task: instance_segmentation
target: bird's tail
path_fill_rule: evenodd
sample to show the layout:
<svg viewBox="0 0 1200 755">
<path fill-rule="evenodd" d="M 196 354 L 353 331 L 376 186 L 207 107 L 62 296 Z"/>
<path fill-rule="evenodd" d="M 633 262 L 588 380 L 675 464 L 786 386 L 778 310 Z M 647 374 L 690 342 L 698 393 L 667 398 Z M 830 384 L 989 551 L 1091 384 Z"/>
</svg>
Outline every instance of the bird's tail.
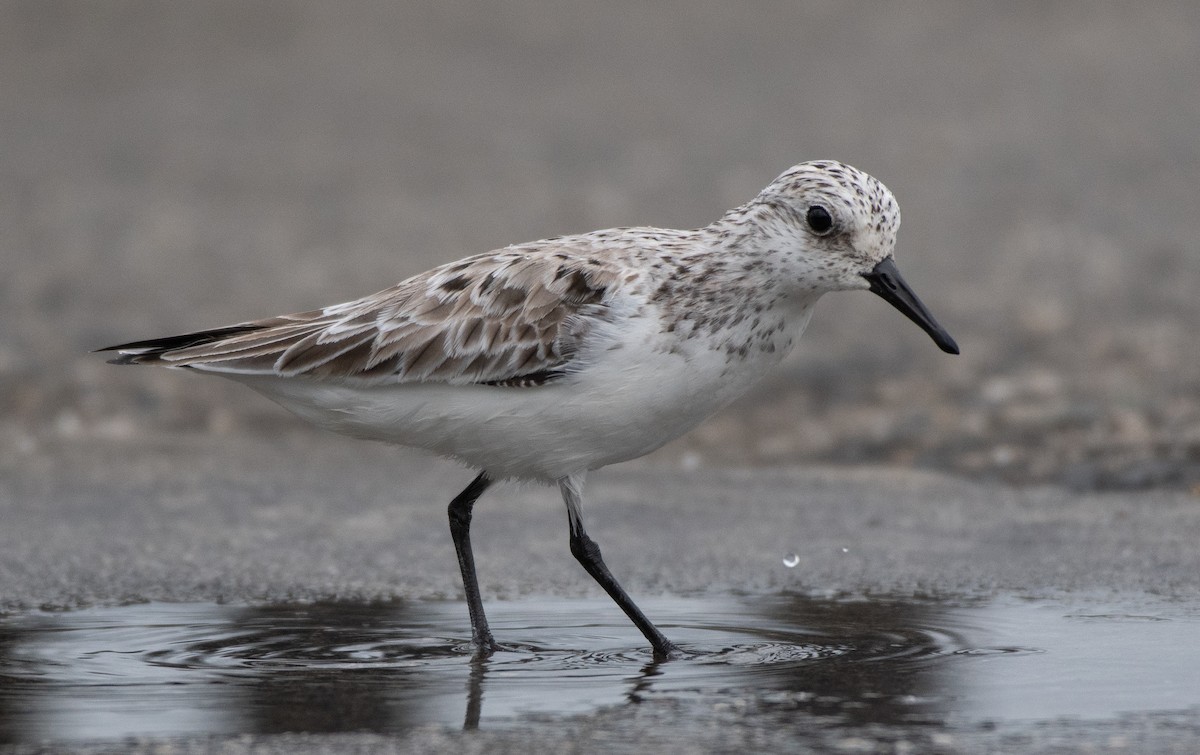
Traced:
<svg viewBox="0 0 1200 755">
<path fill-rule="evenodd" d="M 95 352 L 115 351 L 119 354 L 108 362 L 111 364 L 164 364 L 163 356 L 173 351 L 217 342 L 236 335 L 262 329 L 263 325 L 246 324 L 226 327 L 160 338 L 132 342 L 95 349 Z"/>
</svg>

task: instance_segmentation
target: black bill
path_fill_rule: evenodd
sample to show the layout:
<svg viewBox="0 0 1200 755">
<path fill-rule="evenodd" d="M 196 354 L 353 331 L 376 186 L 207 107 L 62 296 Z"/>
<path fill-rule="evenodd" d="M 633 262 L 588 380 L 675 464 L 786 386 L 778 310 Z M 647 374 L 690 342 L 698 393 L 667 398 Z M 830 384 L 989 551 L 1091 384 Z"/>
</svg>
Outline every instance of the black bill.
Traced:
<svg viewBox="0 0 1200 755">
<path fill-rule="evenodd" d="M 870 273 L 862 274 L 870 285 L 870 290 L 888 302 L 924 330 L 943 351 L 952 354 L 959 354 L 959 347 L 951 336 L 935 319 L 901 276 L 893 257 L 889 256 L 877 264 Z"/>
</svg>

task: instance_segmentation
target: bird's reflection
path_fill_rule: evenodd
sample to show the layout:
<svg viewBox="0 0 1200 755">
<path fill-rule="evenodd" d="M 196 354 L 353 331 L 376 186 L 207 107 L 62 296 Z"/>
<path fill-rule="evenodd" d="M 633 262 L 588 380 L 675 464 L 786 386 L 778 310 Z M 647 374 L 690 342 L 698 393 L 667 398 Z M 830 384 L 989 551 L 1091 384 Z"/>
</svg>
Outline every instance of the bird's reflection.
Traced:
<svg viewBox="0 0 1200 755">
<path fill-rule="evenodd" d="M 482 710 L 484 681 L 488 670 L 489 659 L 485 657 L 477 657 L 472 659 L 467 680 L 467 699 L 463 727 L 464 731 L 478 729 Z"/>
</svg>

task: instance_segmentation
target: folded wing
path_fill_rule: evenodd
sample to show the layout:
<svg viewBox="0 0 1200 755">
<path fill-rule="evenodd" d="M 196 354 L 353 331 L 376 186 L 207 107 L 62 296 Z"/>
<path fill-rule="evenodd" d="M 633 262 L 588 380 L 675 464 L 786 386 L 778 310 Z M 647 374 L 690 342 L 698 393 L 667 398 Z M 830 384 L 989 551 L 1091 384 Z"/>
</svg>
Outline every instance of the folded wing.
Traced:
<svg viewBox="0 0 1200 755">
<path fill-rule="evenodd" d="M 565 374 L 582 340 L 593 326 L 607 316 L 619 271 L 615 265 L 594 257 L 584 258 L 550 250 L 535 255 L 526 250 L 483 255 L 444 265 L 371 296 L 322 309 L 182 335 L 123 344 L 101 350 L 118 352 L 116 363 L 185 367 L 219 373 L 267 375 L 388 383 L 439 382 L 456 384 L 539 385 Z"/>
</svg>

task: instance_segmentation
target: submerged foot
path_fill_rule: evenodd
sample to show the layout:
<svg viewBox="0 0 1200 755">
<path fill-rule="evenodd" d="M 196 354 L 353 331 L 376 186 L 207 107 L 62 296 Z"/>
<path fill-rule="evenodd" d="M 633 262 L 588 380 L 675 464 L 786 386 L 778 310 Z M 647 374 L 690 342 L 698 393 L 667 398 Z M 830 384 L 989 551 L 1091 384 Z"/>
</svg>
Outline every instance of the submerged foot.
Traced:
<svg viewBox="0 0 1200 755">
<path fill-rule="evenodd" d="M 659 662 L 682 659 L 688 657 L 686 653 L 673 643 L 667 641 L 663 643 L 655 643 L 652 649 L 655 662 Z"/>
</svg>

